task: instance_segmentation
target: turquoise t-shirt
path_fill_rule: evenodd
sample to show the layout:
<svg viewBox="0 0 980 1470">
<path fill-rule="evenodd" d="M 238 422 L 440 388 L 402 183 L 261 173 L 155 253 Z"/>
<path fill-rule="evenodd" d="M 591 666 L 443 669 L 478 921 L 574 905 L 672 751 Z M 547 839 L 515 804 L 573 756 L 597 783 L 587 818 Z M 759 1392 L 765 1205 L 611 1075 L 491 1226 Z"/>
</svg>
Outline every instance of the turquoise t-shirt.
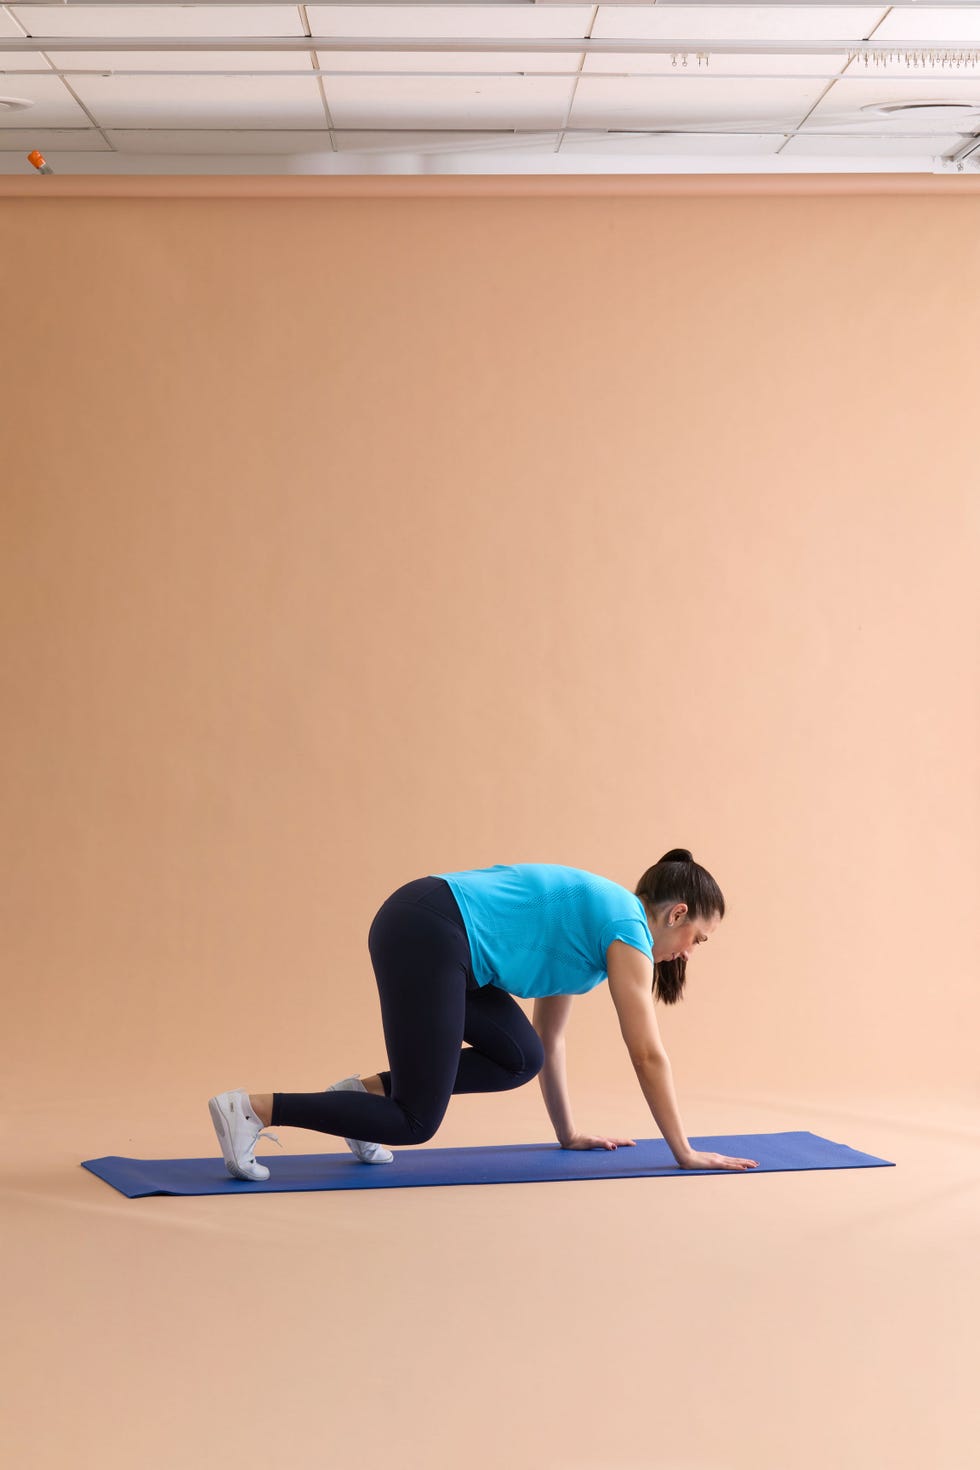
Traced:
<svg viewBox="0 0 980 1470">
<path fill-rule="evenodd" d="M 470 944 L 474 978 L 479 986 L 493 985 L 513 995 L 528 998 L 557 994 L 585 994 L 607 978 L 606 951 L 612 940 L 620 939 L 653 958 L 653 942 L 641 900 L 622 885 L 587 871 L 555 864 L 523 863 L 433 875 L 448 882 L 461 911 Z"/>
</svg>

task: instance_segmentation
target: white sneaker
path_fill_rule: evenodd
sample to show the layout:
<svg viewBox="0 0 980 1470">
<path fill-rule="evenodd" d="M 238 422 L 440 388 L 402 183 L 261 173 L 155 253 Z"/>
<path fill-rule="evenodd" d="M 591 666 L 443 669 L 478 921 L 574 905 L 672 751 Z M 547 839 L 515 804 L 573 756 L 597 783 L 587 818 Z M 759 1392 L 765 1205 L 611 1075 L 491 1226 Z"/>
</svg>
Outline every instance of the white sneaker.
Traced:
<svg viewBox="0 0 980 1470">
<path fill-rule="evenodd" d="M 345 1142 L 360 1162 L 371 1164 L 383 1164 L 392 1162 L 394 1157 L 392 1152 L 377 1142 L 363 1141 L 345 1138 Z M 359 1077 L 352 1076 L 328 1087 L 327 1091 L 344 1090 L 367 1092 Z"/>
<path fill-rule="evenodd" d="M 247 1092 L 239 1089 L 226 1092 L 211 1098 L 208 1105 L 211 1117 L 222 1151 L 227 1170 L 234 1177 L 245 1180 L 260 1181 L 268 1179 L 271 1171 L 255 1161 L 254 1146 L 259 1137 L 267 1137 L 282 1147 L 278 1137 L 267 1130 L 252 1110 Z"/>
</svg>

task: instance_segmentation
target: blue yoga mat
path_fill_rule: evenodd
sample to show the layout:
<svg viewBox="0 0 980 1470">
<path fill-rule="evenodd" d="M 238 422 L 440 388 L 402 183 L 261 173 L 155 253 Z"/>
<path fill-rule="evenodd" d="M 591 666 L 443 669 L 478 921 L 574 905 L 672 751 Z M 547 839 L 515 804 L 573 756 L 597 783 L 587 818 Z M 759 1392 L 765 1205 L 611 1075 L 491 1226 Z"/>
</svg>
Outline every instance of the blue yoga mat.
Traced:
<svg viewBox="0 0 980 1470">
<path fill-rule="evenodd" d="M 271 1169 L 266 1182 L 239 1181 L 228 1175 L 222 1158 L 144 1160 L 113 1156 L 84 1161 L 83 1166 L 129 1198 L 157 1195 L 206 1195 L 538 1182 L 562 1180 L 680 1177 L 708 1173 L 746 1176 L 765 1172 L 895 1166 L 890 1162 L 807 1132 L 691 1138 L 695 1149 L 757 1160 L 758 1168 L 743 1171 L 679 1169 L 664 1139 L 638 1139 L 635 1144 L 614 1149 L 563 1150 L 556 1142 L 460 1148 L 413 1148 L 396 1151 L 392 1164 L 362 1165 L 349 1152 L 299 1155 L 263 1153 L 257 1157 Z"/>
</svg>

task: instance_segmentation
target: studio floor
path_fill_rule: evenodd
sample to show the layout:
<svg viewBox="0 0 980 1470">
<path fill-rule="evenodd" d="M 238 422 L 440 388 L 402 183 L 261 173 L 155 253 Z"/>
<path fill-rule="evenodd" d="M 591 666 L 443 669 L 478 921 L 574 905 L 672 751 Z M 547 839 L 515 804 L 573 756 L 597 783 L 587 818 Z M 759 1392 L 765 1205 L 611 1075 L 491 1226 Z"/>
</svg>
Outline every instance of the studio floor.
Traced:
<svg viewBox="0 0 980 1470">
<path fill-rule="evenodd" d="M 127 1095 L 124 1112 L 104 1098 L 18 1102 L 6 1110 L 4 1373 L 6 1462 L 19 1470 L 171 1470 L 175 1467 L 388 1470 L 976 1470 L 980 1463 L 980 1409 L 976 1386 L 980 1212 L 980 1122 L 967 1103 L 924 1106 L 907 1098 L 733 1098 L 687 1092 L 684 1109 L 688 1135 L 808 1130 L 895 1162 L 895 1168 L 415 1189 L 128 1200 L 78 1165 L 102 1154 L 199 1157 L 217 1151 L 203 1098 L 179 1087 Z M 549 1140 L 540 1099 L 531 1087 L 504 1099 L 456 1098 L 432 1147 Z M 657 1135 L 625 1085 L 589 1099 L 591 1126 Z M 282 1129 L 291 1153 L 344 1150 L 341 1141 Z"/>
</svg>

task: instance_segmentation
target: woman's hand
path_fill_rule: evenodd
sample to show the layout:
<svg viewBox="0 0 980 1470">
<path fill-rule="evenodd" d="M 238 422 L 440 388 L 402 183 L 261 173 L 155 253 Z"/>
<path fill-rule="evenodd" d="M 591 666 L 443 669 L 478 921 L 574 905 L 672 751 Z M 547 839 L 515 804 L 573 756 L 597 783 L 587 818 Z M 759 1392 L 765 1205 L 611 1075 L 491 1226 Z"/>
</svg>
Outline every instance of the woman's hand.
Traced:
<svg viewBox="0 0 980 1470">
<path fill-rule="evenodd" d="M 575 1134 L 568 1140 L 561 1142 L 561 1148 L 566 1149 L 578 1149 L 582 1150 L 602 1147 L 608 1149 L 614 1149 L 620 1145 L 635 1146 L 635 1140 L 627 1138 L 611 1138 L 582 1134 Z"/>
<path fill-rule="evenodd" d="M 757 1167 L 757 1161 L 726 1156 L 721 1154 L 693 1151 L 678 1163 L 678 1167 L 686 1169 L 713 1169 L 744 1170 L 750 1168 Z"/>
</svg>

